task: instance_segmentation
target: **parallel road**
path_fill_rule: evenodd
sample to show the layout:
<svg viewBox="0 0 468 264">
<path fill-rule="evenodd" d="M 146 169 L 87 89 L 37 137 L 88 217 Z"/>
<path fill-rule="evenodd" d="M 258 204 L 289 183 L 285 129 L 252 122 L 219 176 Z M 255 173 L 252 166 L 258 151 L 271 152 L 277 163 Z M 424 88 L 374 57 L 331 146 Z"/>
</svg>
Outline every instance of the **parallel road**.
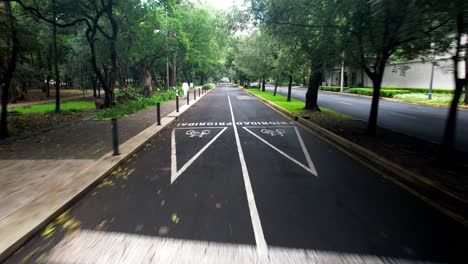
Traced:
<svg viewBox="0 0 468 264">
<path fill-rule="evenodd" d="M 460 263 L 465 256 L 467 231 L 465 227 L 407 191 L 388 181 L 378 174 L 238 88 L 226 84 L 214 90 L 181 116 L 178 122 L 167 128 L 128 162 L 114 172 L 14 255 L 5 263 L 35 262 L 60 263 L 340 263 L 419 263 L 423 261 Z"/>
<path fill-rule="evenodd" d="M 437 107 L 386 101 L 381 99 L 379 110 L 378 125 L 382 127 L 432 142 L 440 143 L 442 139 L 446 120 L 448 115 L 448 109 L 443 107 Z M 367 122 L 369 114 L 371 101 L 370 98 L 320 92 L 318 99 L 318 105 L 350 116 L 355 119 Z M 458 115 L 456 146 L 459 150 L 468 151 L 468 110 L 459 108 Z M 292 88 L 292 97 L 299 100 L 305 101 L 306 88 Z M 278 87 L 278 92 L 283 95 L 287 95 L 287 87 Z M 265 88 L 269 91 L 274 91 L 274 86 L 269 85 Z"/>
</svg>

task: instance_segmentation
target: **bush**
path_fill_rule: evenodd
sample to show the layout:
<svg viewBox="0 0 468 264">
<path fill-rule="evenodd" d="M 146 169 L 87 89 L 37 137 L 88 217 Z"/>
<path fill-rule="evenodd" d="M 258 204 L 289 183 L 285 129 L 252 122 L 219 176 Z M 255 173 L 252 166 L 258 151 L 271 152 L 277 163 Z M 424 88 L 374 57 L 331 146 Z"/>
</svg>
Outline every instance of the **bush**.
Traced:
<svg viewBox="0 0 468 264">
<path fill-rule="evenodd" d="M 391 89 L 385 88 L 380 91 L 380 96 L 385 97 L 389 97 L 391 98 L 399 94 L 407 94 L 408 92 L 408 90 L 400 89 Z M 373 92 L 373 88 L 349 88 L 351 89 L 347 89 L 346 92 L 355 94 L 359 94 L 363 95 L 372 96 Z"/>
<path fill-rule="evenodd" d="M 206 90 L 214 88 L 216 85 L 217 84 L 211 83 L 206 83 L 208 84 L 205 84 L 201 87 L 204 89 L 208 89 Z"/>
<path fill-rule="evenodd" d="M 321 90 L 325 91 L 340 92 L 340 87 L 338 86 L 321 86 L 320 89 Z"/>
<path fill-rule="evenodd" d="M 143 97 L 140 93 L 133 94 L 137 98 L 133 100 L 128 100 L 122 103 L 118 103 L 117 105 L 112 108 L 107 108 L 102 110 L 98 112 L 96 118 L 100 119 L 119 118 L 140 111 L 149 107 L 155 106 L 157 102 L 161 103 L 173 99 L 175 99 L 177 90 L 179 94 L 183 91 L 178 87 L 154 94 L 150 97 Z M 122 98 L 131 93 L 121 93 Z"/>
<path fill-rule="evenodd" d="M 114 97 L 116 103 L 121 104 L 127 102 L 127 101 L 136 100 L 140 97 L 141 97 L 141 93 L 139 93 L 138 88 L 130 86 L 125 89 L 120 89 L 115 92 Z"/>
<path fill-rule="evenodd" d="M 425 93 L 427 94 L 429 89 L 427 88 L 408 88 L 390 87 L 385 87 L 381 89 L 384 90 L 404 90 L 408 92 L 406 93 Z M 450 89 L 445 89 L 437 88 L 433 88 L 432 91 L 433 93 L 448 94 L 452 94 L 454 90 Z"/>
</svg>

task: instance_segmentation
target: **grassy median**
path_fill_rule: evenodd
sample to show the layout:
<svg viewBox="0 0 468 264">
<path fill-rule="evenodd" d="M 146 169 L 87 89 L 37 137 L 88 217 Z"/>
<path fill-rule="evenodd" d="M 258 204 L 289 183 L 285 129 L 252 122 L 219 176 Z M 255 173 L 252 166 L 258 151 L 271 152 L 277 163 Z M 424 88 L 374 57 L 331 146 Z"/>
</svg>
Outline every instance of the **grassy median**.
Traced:
<svg viewBox="0 0 468 264">
<path fill-rule="evenodd" d="M 301 101 L 291 98 L 291 102 L 287 102 L 287 97 L 283 95 L 277 94 L 274 97 L 273 93 L 267 91 L 263 92 L 258 89 L 248 89 L 248 91 L 279 106 L 295 114 L 308 117 L 315 115 L 321 115 L 325 114 L 336 118 L 344 120 L 351 119 L 351 117 L 347 115 L 339 113 L 329 109 L 320 107 L 321 112 L 312 111 L 304 110 L 305 103 Z"/>
</svg>

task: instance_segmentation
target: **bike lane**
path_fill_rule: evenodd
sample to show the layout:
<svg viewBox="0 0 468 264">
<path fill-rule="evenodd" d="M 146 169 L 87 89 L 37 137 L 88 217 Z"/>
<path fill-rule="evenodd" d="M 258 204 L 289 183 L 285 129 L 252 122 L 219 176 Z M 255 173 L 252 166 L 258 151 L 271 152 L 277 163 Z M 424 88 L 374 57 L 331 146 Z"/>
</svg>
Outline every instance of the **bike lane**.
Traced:
<svg viewBox="0 0 468 264">
<path fill-rule="evenodd" d="M 467 235 L 466 227 L 447 216 L 412 194 L 391 182 L 345 154 L 296 123 L 289 125 L 290 120 L 253 97 L 238 89 L 234 88 L 229 91 L 243 146 L 266 242 L 269 247 L 302 248 L 339 255 L 345 253 L 371 258 L 384 258 L 395 261 L 436 261 L 456 263 L 465 258 L 463 245 L 459 242 Z"/>
<path fill-rule="evenodd" d="M 7 263 L 46 261 L 52 263 L 143 263 L 266 263 L 341 262 L 354 260 L 358 263 L 381 263 L 419 260 L 453 262 L 463 255 L 461 239 L 466 236 L 466 229 L 420 200 L 377 174 L 238 88 L 225 84 L 214 90 L 179 118 L 178 122 L 157 136 L 141 151 L 97 186 L 10 259 Z"/>
</svg>

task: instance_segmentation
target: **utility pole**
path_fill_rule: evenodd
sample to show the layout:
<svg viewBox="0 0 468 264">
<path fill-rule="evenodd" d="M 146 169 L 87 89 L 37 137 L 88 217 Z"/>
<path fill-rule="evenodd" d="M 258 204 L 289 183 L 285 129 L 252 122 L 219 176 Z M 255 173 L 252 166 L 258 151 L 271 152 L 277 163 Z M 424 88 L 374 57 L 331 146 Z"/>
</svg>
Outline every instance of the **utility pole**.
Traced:
<svg viewBox="0 0 468 264">
<path fill-rule="evenodd" d="M 432 100 L 432 94 L 433 82 L 435 67 L 435 54 L 434 43 L 431 43 L 432 53 L 432 60 L 431 65 L 432 63 L 431 70 L 431 74 L 429 87 L 428 94 L 428 100 Z"/>
</svg>

